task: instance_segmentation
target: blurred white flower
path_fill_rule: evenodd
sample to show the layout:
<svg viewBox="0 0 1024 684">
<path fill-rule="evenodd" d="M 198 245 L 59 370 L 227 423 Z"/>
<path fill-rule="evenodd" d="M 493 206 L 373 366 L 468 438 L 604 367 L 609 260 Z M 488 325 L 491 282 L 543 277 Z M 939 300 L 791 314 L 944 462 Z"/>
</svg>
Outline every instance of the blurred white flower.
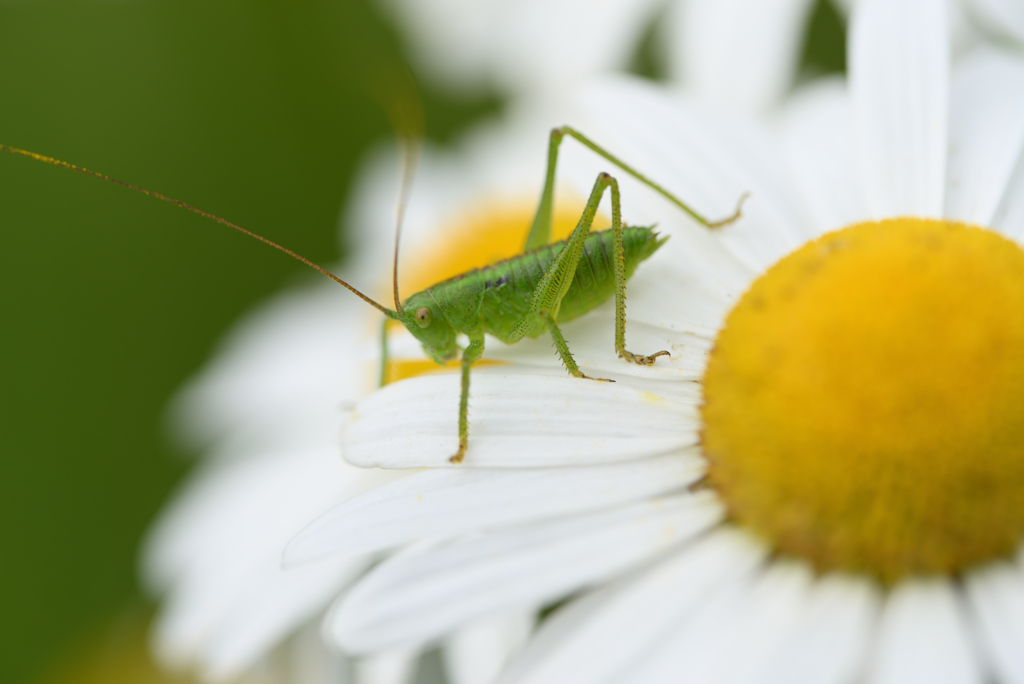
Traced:
<svg viewBox="0 0 1024 684">
<path fill-rule="evenodd" d="M 1024 45 L 1024 4 L 1014 0 L 965 0 L 968 10 L 974 13 L 985 28 L 999 36 L 1009 38 Z"/>
<path fill-rule="evenodd" d="M 704 392 L 708 359 L 759 348 L 755 335 L 737 341 L 724 335 L 763 306 L 743 294 L 776 283 L 795 249 L 817 270 L 827 254 L 885 233 L 860 222 L 876 220 L 893 235 L 931 235 L 906 254 L 923 265 L 900 270 L 902 285 L 873 300 L 879 313 L 894 305 L 911 320 L 858 344 L 879 360 L 905 336 L 928 339 L 903 294 L 928 283 L 931 253 L 945 245 L 942 218 L 968 221 L 988 229 L 951 228 L 994 249 L 978 276 L 1006 277 L 1010 291 L 1020 292 L 1020 259 L 1024 222 L 1024 60 L 985 48 L 950 66 L 949 26 L 942 4 L 921 0 L 862 0 L 853 11 L 849 83 L 819 83 L 785 106 L 777 132 L 739 114 L 621 78 L 586 87 L 570 121 L 707 214 L 726 214 L 740 192 L 752 192 L 743 219 L 720 233 L 708 233 L 681 219 L 649 191 L 622 177 L 624 215 L 635 224 L 658 218 L 669 243 L 639 269 L 627 288 L 629 346 L 644 350 L 670 349 L 673 357 L 650 368 L 629 366 L 613 356 L 611 305 L 563 328 L 582 369 L 616 379 L 614 386 L 569 379 L 544 340 L 488 346 L 489 355 L 511 364 L 474 370 L 467 462 L 451 467 L 459 379 L 451 374 L 420 377 L 391 385 L 361 401 L 346 428 L 346 458 L 361 466 L 427 469 L 357 497 L 317 519 L 288 546 L 290 563 L 407 547 L 374 569 L 331 611 L 326 628 L 352 654 L 418 648 L 485 614 L 534 609 L 568 598 L 502 678 L 501 683 L 675 682 L 682 674 L 701 682 L 1024 682 L 1024 558 L 1012 556 L 1024 530 L 1019 528 L 1019 408 L 1022 404 L 1020 295 L 992 313 L 989 329 L 972 325 L 1002 291 L 971 289 L 974 276 L 942 284 L 942 295 L 974 297 L 968 304 L 938 309 L 943 329 L 884 373 L 869 369 L 869 378 L 899 393 L 904 377 L 954 383 L 956 416 L 1000 417 L 1000 431 L 966 431 L 955 419 L 915 423 L 919 406 L 900 406 L 893 424 L 837 419 L 846 433 L 838 453 L 792 450 L 792 466 L 778 461 L 779 483 L 800 485 L 819 463 L 832 464 L 832 479 L 809 493 L 823 510 L 849 490 L 862 493 L 851 501 L 886 516 L 924 498 L 924 522 L 901 537 L 882 524 L 877 540 L 895 547 L 867 548 L 837 562 L 828 530 L 785 539 L 748 512 L 738 491 L 775 492 L 763 482 L 728 479 L 738 455 L 716 450 L 709 469 L 708 440 L 742 439 L 707 422 Z M 871 447 L 905 439 L 916 457 L 872 480 L 850 456 L 863 441 Z M 949 361 L 944 346 L 976 329 L 1010 341 L 1012 351 Z M 802 406 L 790 406 L 781 425 L 826 413 L 849 395 L 810 380 Z M 943 562 L 899 560 L 932 553 L 947 530 L 933 521 L 968 526 Z M 991 404 L 985 383 L 996 362 L 1009 370 L 1008 402 Z M 964 477 L 943 481 L 963 451 L 979 457 Z M 783 504 L 780 529 L 819 521 Z M 971 545 L 996 531 L 1012 541 L 975 556 Z M 842 294 L 870 287 L 878 271 L 859 270 Z M 790 439 L 770 422 L 766 433 L 753 433 L 751 444 Z M 1010 513 L 973 527 L 994 500 Z M 963 448 L 929 451 L 935 433 Z M 584 163 L 566 171 L 571 180 L 588 177 Z M 849 509 L 844 516 L 859 531 L 864 517 Z M 879 418 L 870 400 L 856 410 Z M 840 237 L 811 242 L 847 225 Z M 756 386 L 732 398 L 758 395 Z"/>
<path fill-rule="evenodd" d="M 516 95 L 558 91 L 594 74 L 627 70 L 648 30 L 654 27 L 672 81 L 700 95 L 758 108 L 772 104 L 793 85 L 803 46 L 806 23 L 814 0 L 600 0 L 528 0 L 512 3 L 495 0 L 385 0 L 395 18 L 413 41 L 417 60 L 435 79 L 456 87 L 477 88 L 496 85 L 503 92 Z"/>
<path fill-rule="evenodd" d="M 756 111 L 770 110 L 798 85 L 800 64 L 811 17 L 818 0 L 603 0 L 597 3 L 580 0 L 528 0 L 512 3 L 495 0 L 382 0 L 413 44 L 417 65 L 436 81 L 453 88 L 475 90 L 491 88 L 515 96 L 553 93 L 594 75 L 630 70 L 644 40 L 654 40 L 654 49 L 666 69 L 667 85 L 685 88 L 688 93 Z M 981 33 L 1024 43 L 1024 4 L 1016 0 L 946 0 L 955 54 L 970 50 L 983 40 Z M 858 0 L 827 0 L 845 16 Z"/>
</svg>

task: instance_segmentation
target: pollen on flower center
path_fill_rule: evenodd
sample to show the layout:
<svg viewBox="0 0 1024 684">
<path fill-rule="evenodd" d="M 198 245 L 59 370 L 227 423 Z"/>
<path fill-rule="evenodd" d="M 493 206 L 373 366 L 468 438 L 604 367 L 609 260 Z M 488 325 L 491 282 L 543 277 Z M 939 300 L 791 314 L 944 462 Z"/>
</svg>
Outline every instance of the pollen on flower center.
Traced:
<svg viewBox="0 0 1024 684">
<path fill-rule="evenodd" d="M 1024 249 L 993 232 L 959 223 L 902 218 L 854 225 L 822 237 L 781 260 L 758 279 L 731 312 L 715 344 L 704 379 L 703 446 L 709 462 L 709 480 L 722 497 L 735 521 L 769 541 L 779 552 L 806 558 L 821 570 L 838 569 L 869 573 L 885 581 L 916 573 L 956 573 L 965 567 L 1012 553 L 1024 537 Z"/>
</svg>

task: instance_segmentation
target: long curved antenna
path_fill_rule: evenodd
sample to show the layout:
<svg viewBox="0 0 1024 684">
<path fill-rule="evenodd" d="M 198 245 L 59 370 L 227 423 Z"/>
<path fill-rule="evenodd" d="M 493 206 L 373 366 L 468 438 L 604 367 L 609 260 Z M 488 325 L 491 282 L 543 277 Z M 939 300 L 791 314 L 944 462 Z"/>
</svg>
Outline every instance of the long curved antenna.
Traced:
<svg viewBox="0 0 1024 684">
<path fill-rule="evenodd" d="M 366 302 L 392 318 L 396 318 L 396 313 L 379 304 L 337 276 L 317 264 L 285 247 L 220 217 L 173 198 L 109 176 L 50 157 L 29 151 L 0 144 L 0 150 L 71 170 L 118 185 L 177 206 L 217 222 L 258 240 L 298 260 L 343 286 Z"/>
<path fill-rule="evenodd" d="M 398 282 L 398 262 L 401 231 L 409 198 L 419 151 L 419 146 L 424 134 L 424 114 L 422 102 L 413 74 L 404 63 L 379 66 L 370 88 L 371 96 L 384 111 L 401 147 L 401 168 L 400 191 L 396 215 L 395 242 L 393 262 L 393 293 L 396 311 L 400 317 L 403 313 Z"/>
<path fill-rule="evenodd" d="M 418 140 L 410 136 L 402 138 L 402 174 L 399 199 L 396 218 L 395 241 L 393 261 L 393 292 L 396 310 L 400 317 L 403 313 L 399 291 L 398 272 L 399 247 L 402 227 L 411 189 L 419 149 Z"/>
</svg>

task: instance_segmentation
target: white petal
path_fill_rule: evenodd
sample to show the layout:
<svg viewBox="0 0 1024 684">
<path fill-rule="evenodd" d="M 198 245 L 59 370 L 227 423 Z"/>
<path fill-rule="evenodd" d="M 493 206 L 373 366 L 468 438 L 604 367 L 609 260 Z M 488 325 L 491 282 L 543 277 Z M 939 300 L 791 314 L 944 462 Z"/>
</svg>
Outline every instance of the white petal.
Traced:
<svg viewBox="0 0 1024 684">
<path fill-rule="evenodd" d="M 767 665 L 778 656 L 778 652 L 798 631 L 806 616 L 813 575 L 810 566 L 800 561 L 775 561 L 758 580 L 747 602 L 747 608 L 743 619 L 733 632 L 737 650 L 743 653 L 743 657 L 730 659 L 720 666 L 720 681 L 740 682 L 758 684 Z"/>
<path fill-rule="evenodd" d="M 544 684 L 543 675 L 535 680 L 531 678 L 538 664 L 543 667 L 545 658 L 550 654 L 559 654 L 564 643 L 572 638 L 580 629 L 584 629 L 603 608 L 611 597 L 615 595 L 617 589 L 633 580 L 636 573 L 629 573 L 612 584 L 592 590 L 583 590 L 559 607 L 543 621 L 540 628 L 526 646 L 523 653 L 516 657 L 502 673 L 496 684 L 517 684 L 524 681 L 533 684 Z M 581 661 L 573 659 L 570 670 L 574 684 L 587 684 L 594 675 L 584 667 L 587 660 Z M 588 659 L 593 653 L 587 652 Z"/>
<path fill-rule="evenodd" d="M 736 657 L 737 646 L 731 640 L 732 633 L 742 622 L 753 586 L 750 576 L 745 576 L 738 581 L 730 582 L 713 594 L 694 611 L 681 617 L 665 636 L 632 670 L 630 677 L 645 684 L 671 684 L 679 681 L 680 673 L 684 672 L 695 681 L 707 684 L 719 681 L 717 675 L 721 674 L 720 664 L 730 657 Z"/>
<path fill-rule="evenodd" d="M 776 682 L 780 684 L 840 684 L 860 680 L 871 634 L 881 601 L 879 590 L 868 580 L 833 575 L 818 579 L 812 586 L 803 618 L 798 627 L 777 650 L 769 664 L 761 670 L 763 682 Z"/>
<path fill-rule="evenodd" d="M 805 88 L 791 99 L 784 114 L 783 132 L 791 168 L 812 224 L 822 233 L 864 220 L 868 214 L 863 194 L 852 135 L 853 123 L 851 107 L 845 81 L 830 78 Z"/>
<path fill-rule="evenodd" d="M 520 650 L 527 640 L 536 622 L 535 611 L 516 610 L 512 612 L 471 622 L 460 628 L 446 640 L 443 654 L 447 672 L 452 684 L 492 684 L 510 657 Z"/>
<path fill-rule="evenodd" d="M 950 684 L 981 684 L 983 678 L 967 626 L 964 611 L 955 590 L 948 581 L 915 579 L 903 581 L 892 590 L 883 607 L 877 638 L 867 680 L 871 684 L 906 684 L 910 682 L 942 682 Z"/>
<path fill-rule="evenodd" d="M 290 542 L 285 553 L 286 563 L 291 564 L 329 555 L 358 556 L 408 543 L 418 539 L 450 537 L 603 509 L 677 491 L 695 481 L 704 471 L 703 461 L 696 453 L 668 455 L 636 462 L 591 467 L 500 470 L 466 468 L 428 471 L 406 477 L 349 500 L 319 517 Z"/>
<path fill-rule="evenodd" d="M 749 283 L 747 275 L 731 288 L 720 284 L 720 275 L 707 272 L 710 264 L 715 263 L 715 256 L 703 248 L 709 244 L 688 240 L 688 233 L 675 232 L 657 254 L 634 274 L 627 288 L 627 343 L 631 342 L 631 326 L 635 323 L 649 324 L 668 330 L 686 333 L 713 341 L 727 315 Z M 695 345 L 698 341 L 684 339 L 679 341 Z M 715 245 L 717 252 L 725 251 Z"/>
<path fill-rule="evenodd" d="M 980 645 L 991 667 L 1003 684 L 1024 684 L 1024 658 L 1022 648 L 1024 641 L 1024 575 L 1020 569 L 1008 564 L 996 564 L 968 575 L 965 584 L 971 610 L 976 622 Z"/>
<path fill-rule="evenodd" d="M 721 586 L 734 583 L 753 572 L 764 558 L 765 550 L 757 545 L 745 534 L 730 530 L 716 532 L 675 553 L 669 560 L 638 576 L 628 576 L 584 599 L 589 604 L 585 610 L 561 610 L 546 623 L 537 638 L 502 678 L 502 684 L 558 684 L 571 681 L 575 684 L 586 684 L 610 681 L 627 681 L 635 664 L 672 629 L 679 620 Z"/>
<path fill-rule="evenodd" d="M 168 599 L 159 617 L 155 634 L 155 649 L 161 661 L 177 669 L 195 663 L 212 679 L 229 679 L 249 668 L 276 643 L 296 627 L 320 612 L 340 590 L 364 565 L 328 563 L 322 566 L 301 568 L 286 575 L 281 570 L 267 569 L 265 563 L 247 575 L 234 568 L 220 574 L 207 570 L 189 577 Z"/>
<path fill-rule="evenodd" d="M 753 109 L 764 109 L 776 103 L 791 86 L 796 75 L 807 20 L 812 3 L 808 0 L 687 0 L 672 3 L 664 21 L 672 38 L 667 44 L 675 78 L 701 95 L 713 97 L 721 101 Z"/>
<path fill-rule="evenodd" d="M 734 582 L 691 614 L 684 616 L 668 635 L 645 659 L 639 669 L 638 682 L 672 682 L 683 670 L 696 681 L 708 683 L 719 682 L 761 682 L 762 669 L 801 622 L 812 577 L 809 567 L 800 562 L 774 562 L 751 582 Z"/>
<path fill-rule="evenodd" d="M 311 519 L 342 501 L 393 479 L 395 473 L 354 468 L 338 457 L 332 448 L 247 454 L 247 458 L 229 458 L 224 455 L 195 474 L 149 533 L 144 546 L 143 573 L 152 592 L 166 591 L 183 576 L 190 574 L 202 576 L 205 568 L 219 575 L 228 572 L 229 567 L 246 574 L 255 562 L 266 563 L 273 569 L 280 568 L 280 555 L 287 541 Z"/>
<path fill-rule="evenodd" d="M 234 592 L 234 603 L 202 641 L 192 647 L 199 655 L 193 658 L 201 662 L 204 676 L 215 681 L 228 681 L 254 665 L 274 644 L 278 643 L 292 630 L 322 612 L 344 587 L 365 569 L 366 562 L 332 562 L 286 571 L 266 569 L 259 573 L 259 579 Z M 169 610 L 161 621 L 163 640 L 166 645 L 176 646 L 173 621 L 175 613 Z M 173 606 L 181 606 L 187 599 L 176 595 Z"/>
<path fill-rule="evenodd" d="M 197 475 L 155 527 L 146 545 L 146 571 L 152 588 L 168 595 L 155 629 L 158 653 L 172 665 L 198 664 L 214 677 L 228 677 L 252 665 L 263 653 L 295 627 L 322 610 L 352 576 L 361 569 L 366 561 L 343 559 L 287 572 L 281 568 L 280 555 L 288 539 L 309 519 L 354 494 L 391 479 L 382 471 L 361 471 L 345 464 L 332 449 L 249 455 L 245 458 L 220 458 Z"/>
<path fill-rule="evenodd" d="M 860 153 L 861 171 L 872 219 L 895 216 L 941 217 L 943 211 L 947 143 L 949 47 L 945 3 L 932 0 L 863 0 L 857 4 L 852 17 L 849 56 L 850 87 L 853 102 L 857 149 Z"/>
<path fill-rule="evenodd" d="M 227 337 L 212 364 L 177 396 L 172 407 L 177 433 L 191 439 L 192 444 L 207 447 L 215 440 L 246 434 L 264 451 L 270 439 L 289 448 L 308 443 L 310 438 L 334 437 L 340 424 L 339 404 L 356 401 L 372 388 L 377 369 L 376 359 L 364 353 L 365 343 L 379 338 L 379 320 L 367 305 L 336 286 L 329 284 L 284 292 L 253 312 Z"/>
<path fill-rule="evenodd" d="M 1007 185 L 1007 189 L 1002 202 L 992 222 L 991 226 L 1006 235 L 1020 242 L 1024 241 L 1024 156 L 1022 156 L 1017 165 Z"/>
<path fill-rule="evenodd" d="M 626 67 L 651 13 L 658 4 L 658 0 L 635 0 L 628 2 L 613 0 L 520 0 L 514 3 L 500 3 L 504 8 L 514 9 L 500 18 L 506 25 L 493 27 L 505 38 L 500 53 L 493 56 L 496 67 L 506 71 L 508 81 L 521 92 L 536 90 L 539 86 L 558 87 L 578 81 L 590 74 Z"/>
<path fill-rule="evenodd" d="M 989 28 L 997 32 L 1011 36 L 1020 42 L 1024 42 L 1024 5 L 1017 0 L 968 0 L 968 2 Z"/>
<path fill-rule="evenodd" d="M 539 606 L 609 577 L 695 535 L 719 519 L 722 508 L 711 496 L 684 495 L 552 523 L 523 527 L 414 554 L 408 553 L 384 563 L 359 584 L 327 618 L 331 636 L 349 652 L 360 653 L 399 645 L 414 646 L 437 638 L 470 619 L 507 608 Z"/>
<path fill-rule="evenodd" d="M 698 418 L 696 408 L 627 386 L 624 382 L 608 383 L 559 375 L 513 374 L 513 368 L 483 367 L 472 372 L 469 405 L 469 445 L 464 466 L 526 467 L 595 464 L 628 461 L 678 450 L 697 442 Z M 345 432 L 345 458 L 356 465 L 401 468 L 449 466 L 448 459 L 457 449 L 457 423 L 460 388 L 458 375 L 419 377 L 386 386 L 360 403 Z"/>
<path fill-rule="evenodd" d="M 948 179 L 947 183 L 946 216 L 984 226 L 989 226 L 1002 199 L 1009 180 L 1020 159 L 1024 143 L 1024 61 L 990 50 L 983 50 L 976 53 L 959 65 L 954 74 L 951 105 Z"/>
<path fill-rule="evenodd" d="M 476 0 L 436 0 L 432 2 L 392 0 L 385 4 L 411 41 L 417 57 L 417 63 L 423 65 L 434 78 L 454 84 L 467 84 L 478 87 L 485 85 L 487 73 L 484 67 L 490 62 L 484 58 L 488 51 L 488 36 L 500 7 L 499 3 Z"/>
</svg>

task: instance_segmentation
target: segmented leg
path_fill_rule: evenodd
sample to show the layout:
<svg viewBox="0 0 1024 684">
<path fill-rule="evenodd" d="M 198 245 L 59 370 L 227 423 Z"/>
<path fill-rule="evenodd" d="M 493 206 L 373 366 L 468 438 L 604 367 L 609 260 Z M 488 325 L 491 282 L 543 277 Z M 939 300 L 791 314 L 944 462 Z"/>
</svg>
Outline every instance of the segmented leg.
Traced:
<svg viewBox="0 0 1024 684">
<path fill-rule="evenodd" d="M 613 380 L 602 378 L 592 378 L 582 373 L 575 362 L 566 342 L 559 329 L 550 316 L 542 312 L 540 316 L 546 324 L 555 344 L 557 350 L 563 362 L 570 374 L 575 377 L 595 380 L 605 382 L 614 382 Z"/>
<path fill-rule="evenodd" d="M 739 198 L 734 213 L 721 220 L 711 221 L 660 185 L 651 180 L 576 130 L 568 126 L 552 129 L 550 135 L 546 174 L 540 201 L 524 247 L 524 252 L 543 246 L 549 242 L 553 217 L 553 194 L 559 145 L 565 136 L 572 137 L 589 149 L 618 167 L 668 200 L 700 224 L 710 229 L 720 228 L 733 222 L 741 216 L 743 203 L 747 197 L 746 192 Z"/>
<path fill-rule="evenodd" d="M 469 345 L 463 351 L 461 359 L 461 387 L 458 428 L 459 440 L 457 452 L 448 460 L 454 464 L 460 464 L 464 459 L 468 443 L 468 402 L 470 382 L 470 368 L 482 355 L 484 348 L 484 338 L 481 334 L 471 338 Z"/>
<path fill-rule="evenodd" d="M 616 323 L 615 328 L 615 348 L 619 358 L 641 365 L 652 366 L 657 358 L 663 356 L 671 356 L 668 351 L 662 350 L 650 355 L 640 355 L 632 353 L 625 348 L 625 324 L 626 320 L 625 309 L 625 265 L 624 248 L 618 206 L 618 187 L 613 178 L 611 187 L 613 214 L 613 251 L 615 290 Z"/>
</svg>

